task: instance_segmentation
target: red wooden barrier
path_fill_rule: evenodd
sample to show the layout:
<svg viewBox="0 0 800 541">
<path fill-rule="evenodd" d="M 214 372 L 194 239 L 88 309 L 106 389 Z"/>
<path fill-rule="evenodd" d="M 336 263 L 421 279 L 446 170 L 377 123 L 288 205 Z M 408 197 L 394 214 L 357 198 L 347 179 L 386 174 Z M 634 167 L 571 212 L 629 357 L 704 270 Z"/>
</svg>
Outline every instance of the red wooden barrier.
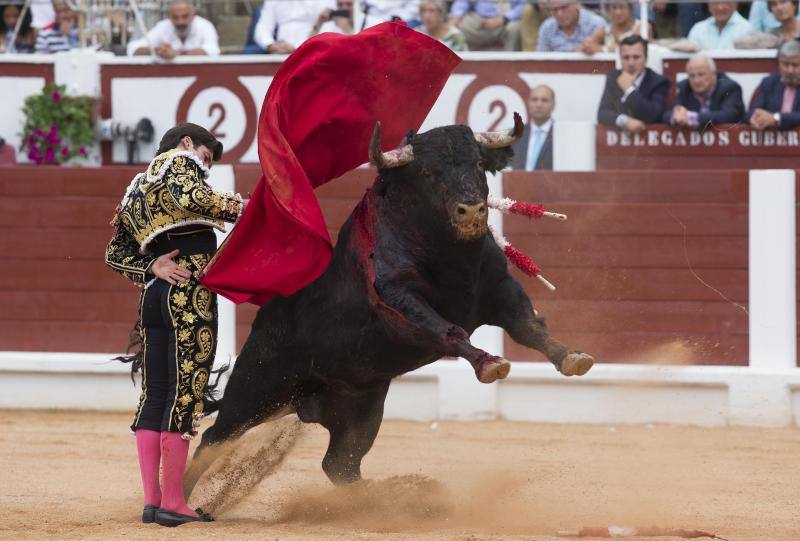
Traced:
<svg viewBox="0 0 800 541">
<path fill-rule="evenodd" d="M 747 302 L 747 173 L 716 171 L 614 172 L 596 173 L 510 173 L 505 176 L 505 194 L 518 199 L 540 202 L 571 217 L 568 222 L 541 221 L 532 223 L 515 216 L 507 217 L 504 230 L 510 241 L 533 256 L 559 290 L 549 294 L 538 282 L 521 277 L 541 314 L 546 315 L 554 335 L 597 355 L 601 361 L 673 360 L 706 363 L 747 364 L 747 317 L 699 281 L 686 264 L 686 254 L 698 276 L 737 302 Z M 0 350 L 114 352 L 123 348 L 135 317 L 139 290 L 105 267 L 102 256 L 111 231 L 107 220 L 138 167 L 111 167 L 88 169 L 14 167 L 1 169 L 0 178 L 0 298 Z M 317 191 L 333 237 L 376 174 L 371 170 L 357 170 Z M 242 165 L 235 168 L 238 192 L 252 191 L 260 175 L 257 166 Z M 238 308 L 237 342 L 244 342 L 257 308 L 248 304 Z M 509 341 L 506 353 L 511 360 L 527 360 L 539 357 Z"/>
<path fill-rule="evenodd" d="M 511 243 L 531 254 L 558 290 L 552 294 L 528 277 L 520 277 L 540 313 L 548 318 L 551 332 L 571 346 L 593 353 L 601 361 L 747 365 L 747 315 L 721 297 L 699 281 L 698 276 L 741 305 L 747 303 L 747 176 L 746 172 L 714 171 L 618 171 L 593 173 L 511 173 L 504 175 L 506 195 L 515 199 L 542 202 L 550 209 L 569 214 L 569 222 L 542 221 L 531 223 L 513 215 L 506 219 L 505 232 Z M 532 358 L 531 352 L 506 338 L 506 355 L 512 360 Z"/>
</svg>

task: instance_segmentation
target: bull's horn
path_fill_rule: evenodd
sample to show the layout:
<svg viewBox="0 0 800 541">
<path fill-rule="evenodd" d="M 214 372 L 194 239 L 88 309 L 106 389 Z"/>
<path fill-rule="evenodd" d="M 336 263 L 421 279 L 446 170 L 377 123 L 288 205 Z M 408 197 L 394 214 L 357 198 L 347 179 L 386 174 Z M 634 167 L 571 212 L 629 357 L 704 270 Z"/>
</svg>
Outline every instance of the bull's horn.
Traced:
<svg viewBox="0 0 800 541">
<path fill-rule="evenodd" d="M 503 132 L 479 132 L 474 134 L 476 141 L 481 145 L 487 148 L 501 148 L 511 146 L 515 141 L 521 137 L 524 129 L 524 125 L 519 114 L 514 112 L 514 127 L 510 130 Z"/>
<path fill-rule="evenodd" d="M 370 144 L 369 153 L 370 163 L 379 168 L 393 168 L 403 166 L 414 160 L 412 144 L 407 144 L 402 146 L 394 150 L 386 152 L 382 152 L 380 148 L 381 125 L 380 122 L 376 122 Z"/>
</svg>

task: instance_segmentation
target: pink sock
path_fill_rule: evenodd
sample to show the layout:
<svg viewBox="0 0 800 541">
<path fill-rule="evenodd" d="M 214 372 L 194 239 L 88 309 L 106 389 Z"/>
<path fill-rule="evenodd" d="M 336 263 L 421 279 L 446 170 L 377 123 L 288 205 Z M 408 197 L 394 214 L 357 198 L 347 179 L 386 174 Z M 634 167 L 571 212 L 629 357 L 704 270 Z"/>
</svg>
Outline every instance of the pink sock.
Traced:
<svg viewBox="0 0 800 541">
<path fill-rule="evenodd" d="M 182 438 L 180 433 L 172 432 L 161 432 L 161 454 L 163 470 L 163 494 L 161 500 L 161 508 L 187 515 L 197 516 L 196 512 L 188 507 L 184 497 L 183 486 L 183 477 L 189 449 L 189 441 Z"/>
<path fill-rule="evenodd" d="M 142 429 L 137 429 L 135 433 L 137 449 L 144 493 L 144 505 L 151 505 L 160 506 L 162 496 L 159 481 L 159 469 L 161 456 L 160 439 L 160 432 Z"/>
</svg>

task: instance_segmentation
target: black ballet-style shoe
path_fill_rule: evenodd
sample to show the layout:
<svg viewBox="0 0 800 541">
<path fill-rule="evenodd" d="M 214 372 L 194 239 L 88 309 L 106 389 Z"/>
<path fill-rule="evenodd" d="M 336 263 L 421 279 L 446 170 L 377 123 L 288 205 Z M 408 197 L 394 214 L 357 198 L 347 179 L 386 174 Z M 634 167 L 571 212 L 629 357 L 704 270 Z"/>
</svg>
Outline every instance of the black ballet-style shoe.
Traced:
<svg viewBox="0 0 800 541">
<path fill-rule="evenodd" d="M 154 505 L 145 505 L 143 509 L 142 516 L 142 523 L 153 523 L 155 520 L 155 516 L 157 509 L 158 511 L 158 506 Z"/>
<path fill-rule="evenodd" d="M 195 517 L 196 516 L 187 515 L 159 508 L 155 513 L 155 522 L 161 526 L 174 527 L 187 523 L 194 522 L 210 522 L 214 521 L 210 514 L 203 512 L 201 508 L 195 509 L 199 516 Z"/>
</svg>

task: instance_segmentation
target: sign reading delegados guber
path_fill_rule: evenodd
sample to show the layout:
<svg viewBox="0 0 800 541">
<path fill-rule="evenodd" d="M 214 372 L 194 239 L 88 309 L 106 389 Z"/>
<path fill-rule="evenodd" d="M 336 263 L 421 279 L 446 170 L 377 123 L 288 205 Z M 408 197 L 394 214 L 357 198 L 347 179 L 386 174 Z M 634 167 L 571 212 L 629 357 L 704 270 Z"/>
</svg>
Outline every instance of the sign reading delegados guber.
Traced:
<svg viewBox="0 0 800 541">
<path fill-rule="evenodd" d="M 733 147 L 800 147 L 800 134 L 796 131 L 761 131 L 748 128 L 749 127 L 719 127 L 702 131 L 680 129 L 668 127 L 650 128 L 642 133 L 633 135 L 615 130 L 606 130 L 605 135 L 605 146 L 610 147 L 643 147 L 647 148 L 664 147 L 712 147 L 716 148 Z"/>
</svg>

